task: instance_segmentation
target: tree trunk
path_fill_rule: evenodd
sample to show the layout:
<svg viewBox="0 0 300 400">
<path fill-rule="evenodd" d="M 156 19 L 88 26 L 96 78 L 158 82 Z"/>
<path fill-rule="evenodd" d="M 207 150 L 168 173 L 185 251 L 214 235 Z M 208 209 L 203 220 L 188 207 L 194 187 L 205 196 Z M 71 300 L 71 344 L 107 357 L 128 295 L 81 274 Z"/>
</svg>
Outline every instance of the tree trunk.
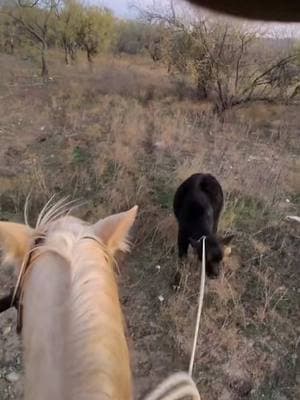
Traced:
<svg viewBox="0 0 300 400">
<path fill-rule="evenodd" d="M 86 47 L 87 55 L 88 64 L 91 72 L 93 71 L 93 63 L 92 50 L 91 52 L 90 48 Z"/>
<path fill-rule="evenodd" d="M 87 59 L 90 65 L 93 63 L 93 60 L 91 52 L 87 47 Z"/>
<path fill-rule="evenodd" d="M 14 42 L 13 38 L 8 38 L 10 39 L 6 39 L 4 45 L 4 49 L 7 54 L 9 54 L 13 55 L 14 53 Z"/>
<path fill-rule="evenodd" d="M 197 96 L 199 100 L 203 100 L 208 98 L 208 91 L 204 81 L 203 81 L 202 77 L 198 76 L 197 83 Z"/>
<path fill-rule="evenodd" d="M 46 82 L 47 82 L 49 77 L 48 64 L 47 57 L 48 49 L 47 44 L 45 41 L 42 43 L 41 56 L 42 66 L 41 75 L 42 79 Z"/>
<path fill-rule="evenodd" d="M 65 62 L 66 65 L 69 65 L 69 53 L 68 46 L 66 45 L 64 45 Z"/>
<path fill-rule="evenodd" d="M 12 36 L 10 39 L 10 54 L 13 55 L 14 53 L 14 39 Z"/>
<path fill-rule="evenodd" d="M 69 53 L 72 61 L 75 62 L 76 60 L 76 45 L 73 44 L 70 46 Z"/>
</svg>

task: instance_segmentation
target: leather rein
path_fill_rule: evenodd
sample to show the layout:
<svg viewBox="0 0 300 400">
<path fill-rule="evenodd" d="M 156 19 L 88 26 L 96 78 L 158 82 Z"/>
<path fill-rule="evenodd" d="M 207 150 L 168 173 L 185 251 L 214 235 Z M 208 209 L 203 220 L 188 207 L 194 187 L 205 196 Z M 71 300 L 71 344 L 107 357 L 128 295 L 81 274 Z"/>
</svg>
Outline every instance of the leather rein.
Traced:
<svg viewBox="0 0 300 400">
<path fill-rule="evenodd" d="M 0 298 L 0 313 L 2 313 L 9 309 L 13 307 L 17 310 L 17 322 L 16 331 L 19 335 L 21 333 L 23 324 L 23 314 L 22 291 L 22 284 L 20 284 L 17 289 L 13 288 L 11 289 L 9 295 L 3 296 L 5 297 Z M 30 251 L 27 258 L 22 275 L 24 277 L 25 274 L 32 260 L 33 255 L 34 251 Z M 44 240 L 44 237 L 37 237 L 34 241 L 33 245 L 33 249 L 39 248 L 37 247 L 42 244 Z"/>
</svg>

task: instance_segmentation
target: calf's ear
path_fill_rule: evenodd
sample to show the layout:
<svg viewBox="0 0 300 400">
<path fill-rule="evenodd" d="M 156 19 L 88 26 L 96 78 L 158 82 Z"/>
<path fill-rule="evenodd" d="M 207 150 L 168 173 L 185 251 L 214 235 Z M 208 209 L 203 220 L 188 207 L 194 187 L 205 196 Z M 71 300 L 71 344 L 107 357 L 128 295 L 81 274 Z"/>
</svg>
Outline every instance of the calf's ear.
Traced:
<svg viewBox="0 0 300 400">
<path fill-rule="evenodd" d="M 192 238 L 189 238 L 189 241 L 192 247 L 196 249 L 199 248 L 199 247 L 201 243 L 201 241 L 196 240 Z"/>
</svg>

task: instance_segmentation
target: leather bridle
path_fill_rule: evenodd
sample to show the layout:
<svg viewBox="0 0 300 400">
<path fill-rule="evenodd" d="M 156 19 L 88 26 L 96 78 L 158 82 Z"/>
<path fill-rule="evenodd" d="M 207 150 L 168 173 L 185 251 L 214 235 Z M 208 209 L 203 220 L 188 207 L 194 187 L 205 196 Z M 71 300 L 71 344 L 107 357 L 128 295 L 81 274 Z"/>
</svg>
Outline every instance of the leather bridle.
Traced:
<svg viewBox="0 0 300 400">
<path fill-rule="evenodd" d="M 37 237 L 34 242 L 32 249 L 29 253 L 23 267 L 22 277 L 21 278 L 20 283 L 17 288 L 12 288 L 9 295 L 3 296 L 5 297 L 0 298 L 0 314 L 13 307 L 17 310 L 17 322 L 16 331 L 19 335 L 22 331 L 23 323 L 23 305 L 22 298 L 23 290 L 23 285 L 22 285 L 24 277 L 32 260 L 33 255 L 34 253 L 44 241 L 45 237 Z M 101 242 L 97 238 L 93 236 L 84 236 L 80 239 L 89 239 L 94 241 L 101 246 Z"/>
</svg>

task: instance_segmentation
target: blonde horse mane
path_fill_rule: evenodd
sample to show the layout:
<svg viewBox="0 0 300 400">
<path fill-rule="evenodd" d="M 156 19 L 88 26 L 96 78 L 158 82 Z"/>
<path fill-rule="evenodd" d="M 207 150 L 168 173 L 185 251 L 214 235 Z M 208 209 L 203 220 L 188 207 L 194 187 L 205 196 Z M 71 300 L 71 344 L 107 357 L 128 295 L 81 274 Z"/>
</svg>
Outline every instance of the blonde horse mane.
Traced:
<svg viewBox="0 0 300 400">
<path fill-rule="evenodd" d="M 68 197 L 62 198 L 56 202 L 54 202 L 55 196 L 54 194 L 45 204 L 38 216 L 36 221 L 35 228 L 35 237 L 41 239 L 45 239 L 45 230 L 50 223 L 54 222 L 60 218 L 70 214 L 73 210 L 81 206 L 84 203 L 77 200 L 71 200 L 70 202 Z M 31 260 L 31 255 L 37 250 L 41 248 L 40 244 L 32 246 L 28 253 L 25 257 L 21 265 L 14 290 L 12 298 L 12 304 L 15 302 L 16 296 L 22 282 L 27 268 Z M 29 202 L 31 193 L 29 193 L 26 198 L 24 208 L 24 217 L 25 225 L 29 227 Z M 105 249 L 103 249 L 106 253 Z"/>
</svg>

